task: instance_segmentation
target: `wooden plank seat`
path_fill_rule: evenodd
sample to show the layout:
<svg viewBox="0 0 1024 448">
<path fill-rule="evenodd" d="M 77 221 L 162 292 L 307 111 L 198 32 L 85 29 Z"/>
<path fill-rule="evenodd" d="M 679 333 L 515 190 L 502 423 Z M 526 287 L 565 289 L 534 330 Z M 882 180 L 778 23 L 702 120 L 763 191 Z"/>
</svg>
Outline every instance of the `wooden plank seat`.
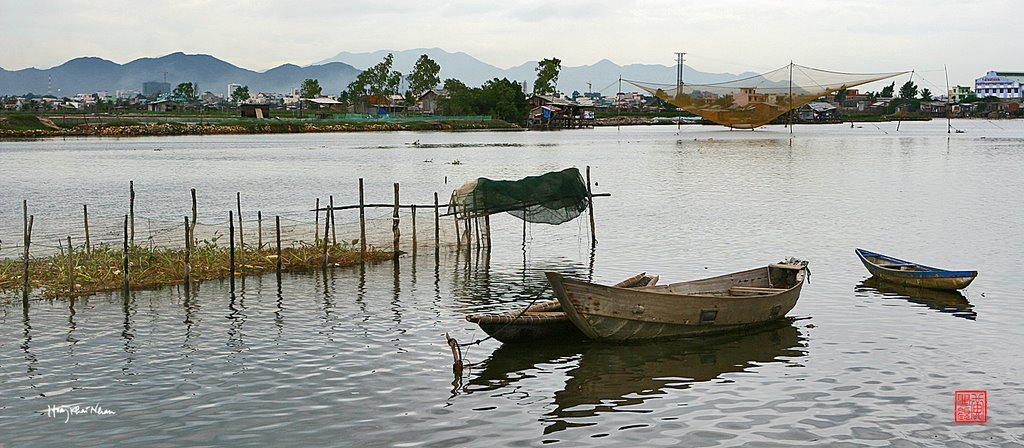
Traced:
<svg viewBox="0 0 1024 448">
<path fill-rule="evenodd" d="M 745 286 L 731 286 L 728 291 L 732 295 L 752 295 L 775 294 L 786 291 L 786 289 L 780 288 L 747 287 Z"/>
</svg>

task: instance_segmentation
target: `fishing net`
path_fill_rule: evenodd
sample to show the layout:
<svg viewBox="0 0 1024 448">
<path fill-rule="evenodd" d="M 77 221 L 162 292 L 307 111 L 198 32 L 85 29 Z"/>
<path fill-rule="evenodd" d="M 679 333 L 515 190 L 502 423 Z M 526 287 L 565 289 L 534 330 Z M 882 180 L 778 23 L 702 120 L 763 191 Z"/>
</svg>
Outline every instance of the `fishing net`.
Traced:
<svg viewBox="0 0 1024 448">
<path fill-rule="evenodd" d="M 512 181 L 481 178 L 467 182 L 453 192 L 449 205 L 449 213 L 459 218 L 470 218 L 505 212 L 531 223 L 560 224 L 574 219 L 586 210 L 588 202 L 587 187 L 578 169 L 569 168 L 564 170 Z"/>
<path fill-rule="evenodd" d="M 628 81 L 640 88 L 684 110 L 700 115 L 702 119 L 730 127 L 748 129 L 761 126 L 788 112 L 829 93 L 907 73 L 907 71 L 883 73 L 846 73 L 821 70 L 791 63 L 779 69 L 750 77 L 714 84 L 685 84 L 675 85 Z"/>
</svg>

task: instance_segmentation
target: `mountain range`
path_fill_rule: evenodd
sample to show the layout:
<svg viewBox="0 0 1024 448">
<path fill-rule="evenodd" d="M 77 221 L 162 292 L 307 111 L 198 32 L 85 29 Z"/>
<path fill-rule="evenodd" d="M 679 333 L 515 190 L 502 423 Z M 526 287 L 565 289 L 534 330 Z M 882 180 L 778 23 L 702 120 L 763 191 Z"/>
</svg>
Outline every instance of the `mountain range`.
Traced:
<svg viewBox="0 0 1024 448">
<path fill-rule="evenodd" d="M 269 92 L 287 93 L 296 88 L 307 78 L 318 79 L 325 95 L 336 95 L 358 76 L 360 71 L 381 62 L 388 53 L 395 55 L 393 69 L 408 75 L 419 55 L 426 54 L 441 66 L 440 79 L 456 78 L 469 86 L 478 86 L 491 79 L 500 78 L 526 82 L 531 89 L 536 75 L 537 60 L 504 69 L 488 64 L 462 52 L 453 53 L 437 48 L 421 48 L 399 51 L 384 50 L 367 53 L 340 53 L 333 57 L 308 66 L 286 64 L 261 72 L 238 67 L 210 55 L 175 53 L 156 58 L 142 58 L 123 64 L 95 57 L 80 57 L 48 69 L 30 68 L 10 71 L 0 68 L 0 95 L 41 94 L 49 93 L 59 96 L 72 96 L 79 93 L 125 89 L 141 90 L 144 82 L 165 80 L 173 86 L 183 82 L 193 82 L 199 85 L 198 91 L 226 93 L 228 84 L 235 83 L 249 86 L 250 93 Z M 601 92 L 607 95 L 619 91 L 620 78 L 670 84 L 675 82 L 676 66 L 633 64 L 621 66 L 604 59 L 591 65 L 561 67 L 557 88 L 565 92 Z M 701 84 L 718 82 L 754 74 L 706 73 L 686 67 L 685 82 Z M 622 91 L 638 90 L 623 81 Z"/>
</svg>

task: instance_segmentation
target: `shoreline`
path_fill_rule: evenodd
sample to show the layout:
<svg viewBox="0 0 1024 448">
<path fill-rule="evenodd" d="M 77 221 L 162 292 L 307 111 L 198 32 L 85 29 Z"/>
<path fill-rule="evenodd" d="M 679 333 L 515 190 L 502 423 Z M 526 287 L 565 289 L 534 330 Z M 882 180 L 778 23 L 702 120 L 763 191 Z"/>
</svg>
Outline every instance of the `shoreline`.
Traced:
<svg viewBox="0 0 1024 448">
<path fill-rule="evenodd" d="M 0 126 L 0 140 L 70 137 L 137 137 L 203 135 L 317 133 L 340 132 L 409 131 L 511 130 L 518 130 L 523 128 L 501 120 L 489 120 L 445 120 L 370 122 L 333 121 L 311 122 L 267 121 L 244 121 L 225 123 L 177 122 L 125 123 L 107 123 L 85 124 L 67 128 L 6 129 Z"/>
</svg>

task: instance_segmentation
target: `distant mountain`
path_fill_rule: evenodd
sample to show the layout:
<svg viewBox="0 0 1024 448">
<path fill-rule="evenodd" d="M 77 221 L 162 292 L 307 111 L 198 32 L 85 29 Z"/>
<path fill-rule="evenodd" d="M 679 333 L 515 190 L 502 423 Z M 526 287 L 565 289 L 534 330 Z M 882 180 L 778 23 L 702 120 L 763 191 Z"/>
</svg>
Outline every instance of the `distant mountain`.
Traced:
<svg viewBox="0 0 1024 448">
<path fill-rule="evenodd" d="M 14 95 L 32 93 L 39 95 L 47 93 L 48 79 L 52 79 L 53 95 L 68 96 L 105 90 L 129 89 L 142 90 L 143 82 L 168 80 L 172 87 L 183 82 L 196 82 L 200 92 L 225 93 L 229 83 L 248 85 L 250 93 L 265 92 L 287 93 L 298 87 L 305 78 L 318 79 L 325 94 L 338 94 L 365 69 L 377 64 L 390 52 L 395 56 L 394 69 L 407 75 L 420 55 L 426 54 L 441 66 L 440 79 L 456 78 L 470 86 L 479 86 L 490 79 L 501 78 L 526 82 L 531 90 L 536 76 L 537 61 L 530 61 L 514 67 L 503 69 L 481 61 L 465 53 L 451 53 L 438 48 L 421 48 L 401 51 L 384 50 L 368 53 L 342 53 L 313 65 L 303 67 L 286 64 L 261 72 L 241 68 L 209 55 L 176 53 L 156 58 L 141 58 L 122 65 L 96 57 L 80 57 L 49 69 L 32 68 L 10 71 L 0 68 L 0 95 Z M 609 95 L 619 91 L 619 78 L 656 83 L 675 84 L 676 66 L 633 64 L 622 66 L 606 59 L 590 65 L 561 67 L 557 88 L 564 93 L 595 91 Z M 701 72 L 687 66 L 685 80 L 689 83 L 707 84 L 755 75 L 749 72 L 738 74 Z M 623 81 L 622 91 L 638 91 L 635 87 Z"/>
<path fill-rule="evenodd" d="M 438 48 L 420 48 L 401 51 L 383 50 L 370 53 L 357 53 L 343 52 L 318 63 L 343 62 L 362 70 L 381 62 L 388 53 L 394 54 L 394 69 L 407 75 L 420 55 L 426 54 L 441 66 L 440 79 L 455 78 L 470 86 L 479 86 L 492 78 L 506 78 L 517 81 L 526 81 L 530 89 L 536 77 L 537 61 L 530 61 L 514 67 L 503 69 L 481 61 L 465 53 L 451 53 Z M 633 64 L 622 66 L 606 59 L 593 64 L 582 66 L 561 66 L 558 82 L 558 89 L 568 94 L 573 91 L 586 92 L 590 82 L 592 91 L 599 91 L 605 94 L 613 94 L 618 91 L 618 78 L 657 83 L 674 84 L 676 80 L 676 66 Z M 750 72 L 738 74 L 701 72 L 686 66 L 685 81 L 689 83 L 707 84 L 755 75 Z M 624 81 L 622 85 L 622 91 L 637 91 L 638 89 Z"/>
<path fill-rule="evenodd" d="M 304 67 L 287 64 L 262 72 L 258 72 L 238 67 L 209 55 L 196 54 L 190 55 L 178 52 L 157 58 L 141 58 L 122 65 L 96 57 L 85 57 L 73 59 L 59 66 L 42 70 L 34 68 L 12 71 L 0 69 L 0 95 L 13 95 L 29 93 L 46 94 L 48 87 L 48 80 L 52 79 L 52 94 L 66 96 L 103 90 L 113 92 L 118 89 L 132 89 L 141 91 L 143 82 L 165 80 L 173 86 L 183 82 L 193 82 L 198 84 L 199 92 L 208 91 L 225 94 L 229 83 L 235 83 L 249 86 L 250 93 L 273 92 L 286 93 L 299 86 L 304 79 L 311 78 L 318 80 L 325 94 L 338 94 L 361 72 L 350 65 L 338 62 Z"/>
</svg>

